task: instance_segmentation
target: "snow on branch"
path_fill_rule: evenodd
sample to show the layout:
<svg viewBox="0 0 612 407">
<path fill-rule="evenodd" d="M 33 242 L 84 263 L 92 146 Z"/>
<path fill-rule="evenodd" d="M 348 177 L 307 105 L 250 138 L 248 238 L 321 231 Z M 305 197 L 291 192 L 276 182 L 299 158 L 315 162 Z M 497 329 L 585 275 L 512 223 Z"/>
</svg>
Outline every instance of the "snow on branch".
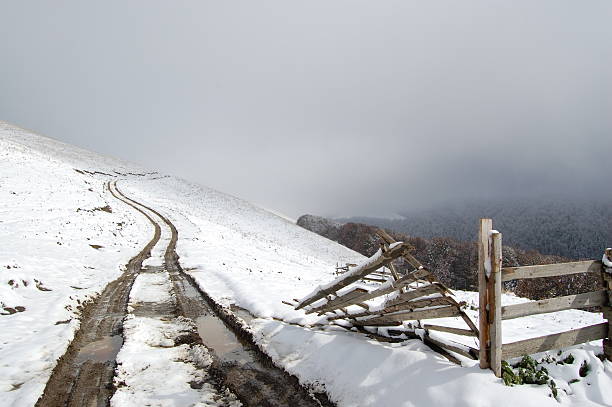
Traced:
<svg viewBox="0 0 612 407">
<path fill-rule="evenodd" d="M 604 252 L 602 259 L 603 267 L 604 265 L 604 270 L 609 273 L 612 273 L 612 248 L 606 248 Z"/>
<path fill-rule="evenodd" d="M 300 300 L 300 304 L 295 309 L 299 309 L 311 304 L 327 295 L 334 293 L 341 288 L 346 286 L 358 280 L 368 274 L 379 269 L 394 259 L 402 255 L 406 249 L 404 242 L 396 242 L 389 246 L 389 248 L 385 253 L 380 249 L 372 256 L 359 265 L 330 282 L 319 286 L 314 290 Z"/>
</svg>

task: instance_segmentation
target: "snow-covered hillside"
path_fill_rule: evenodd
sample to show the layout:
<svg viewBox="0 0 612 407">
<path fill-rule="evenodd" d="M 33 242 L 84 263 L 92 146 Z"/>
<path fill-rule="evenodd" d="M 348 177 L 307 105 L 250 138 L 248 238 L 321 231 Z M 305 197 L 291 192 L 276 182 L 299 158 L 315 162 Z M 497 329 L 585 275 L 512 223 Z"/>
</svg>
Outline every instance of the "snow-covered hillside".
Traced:
<svg viewBox="0 0 612 407">
<path fill-rule="evenodd" d="M 612 405 L 612 364 L 595 357 L 601 350 L 601 341 L 564 350 L 563 357 L 571 352 L 577 361 L 570 365 L 546 365 L 560 390 L 557 399 L 550 397 L 550 387 L 530 385 L 507 387 L 489 371 L 480 370 L 475 362 L 466 360 L 461 368 L 449 362 L 415 339 L 399 344 L 384 344 L 338 327 L 320 328 L 322 318 L 296 311 L 280 301 L 303 297 L 316 286 L 332 279 L 336 263 L 364 261 L 363 256 L 247 202 L 213 190 L 63 144 L 0 122 L 0 317 L 0 405 L 31 406 L 38 399 L 58 357 L 64 352 L 78 327 L 78 304 L 99 293 L 108 282 L 119 276 L 125 264 L 151 238 L 151 225 L 127 206 L 116 201 L 103 185 L 114 180 L 125 194 L 159 211 L 177 226 L 179 236 L 177 249 L 182 266 L 217 303 L 241 307 L 255 316 L 249 323 L 257 342 L 275 361 L 306 384 L 327 392 L 339 406 L 475 406 Z M 601 315 L 578 311 L 565 311 L 554 316 L 546 315 L 504 322 L 504 334 L 507 342 L 601 322 Z M 475 293 L 458 292 L 459 299 L 476 305 Z M 587 377 L 578 376 L 578 368 L 586 360 L 591 368 Z M 508 295 L 506 302 L 523 301 Z"/>
</svg>

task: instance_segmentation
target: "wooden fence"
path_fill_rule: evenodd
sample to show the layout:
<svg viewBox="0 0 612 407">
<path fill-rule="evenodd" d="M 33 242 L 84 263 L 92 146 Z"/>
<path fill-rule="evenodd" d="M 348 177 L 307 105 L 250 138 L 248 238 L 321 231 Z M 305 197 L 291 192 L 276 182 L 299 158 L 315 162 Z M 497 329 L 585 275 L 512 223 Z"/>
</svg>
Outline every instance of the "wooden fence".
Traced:
<svg viewBox="0 0 612 407">
<path fill-rule="evenodd" d="M 478 338 L 479 332 L 477 327 L 461 308 L 463 304 L 459 304 L 450 294 L 450 290 L 446 287 L 410 253 L 410 247 L 402 242 L 397 242 L 384 231 L 379 230 L 378 234 L 381 240 L 381 249 L 373 256 L 360 265 L 353 268 L 345 267 L 336 267 L 344 272 L 332 282 L 319 287 L 302 299 L 289 304 L 298 309 L 305 309 L 307 313 L 327 314 L 328 321 L 344 319 L 352 326 L 365 332 L 364 327 L 390 327 L 402 325 L 403 321 L 417 321 L 448 317 L 460 317 L 468 325 L 466 329 L 428 324 L 418 327 L 424 329 L 423 341 L 453 362 L 460 363 L 449 351 L 454 352 L 474 360 L 478 359 L 478 350 L 456 342 L 430 337 L 429 331 L 440 331 L 472 336 Z M 402 258 L 414 269 L 401 276 L 392 261 Z M 373 307 L 365 302 L 383 296 L 387 296 L 381 305 Z M 381 284 L 370 288 L 350 286 L 359 281 Z M 407 336 L 417 338 L 416 334 L 411 335 L 410 331 L 402 331 Z M 349 311 L 347 307 L 357 305 L 360 309 Z M 389 272 L 379 270 L 386 267 Z"/>
<path fill-rule="evenodd" d="M 610 303 L 612 292 L 612 275 L 606 272 L 601 261 L 589 261 L 518 267 L 502 267 L 502 234 L 492 228 L 492 219 L 481 219 L 478 242 L 479 265 L 479 314 L 480 336 L 479 362 L 481 368 L 491 368 L 497 377 L 501 377 L 501 360 L 571 346 L 604 338 L 604 352 L 607 358 L 612 361 L 612 345 L 609 340 L 612 336 L 612 310 Z M 579 273 L 596 273 L 602 276 L 605 285 L 601 290 L 585 293 L 505 306 L 501 305 L 502 283 L 511 280 L 560 276 Z M 502 321 L 532 315 L 590 307 L 602 307 L 605 322 L 552 335 L 543 336 L 506 344 L 503 343 L 502 330 Z M 610 255 L 612 260 L 612 254 L 608 248 L 603 259 Z"/>
<path fill-rule="evenodd" d="M 479 328 L 475 325 L 446 287 L 410 253 L 410 247 L 402 242 L 397 242 L 383 230 L 377 231 L 381 241 L 381 250 L 361 264 L 336 267 L 336 274 L 340 274 L 334 281 L 319 287 L 300 300 L 285 303 L 306 312 L 326 315 L 330 323 L 341 319 L 347 321 L 343 326 L 357 329 L 371 336 L 373 331 L 366 327 L 392 327 L 401 325 L 405 321 L 416 321 L 417 327 L 411 332 L 407 330 L 400 331 L 408 337 L 421 339 L 434 350 L 456 363 L 461 363 L 453 353 L 479 361 L 481 368 L 489 368 L 500 378 L 502 360 L 533 353 L 566 347 L 604 338 L 604 354 L 612 362 L 612 309 L 611 305 L 612 285 L 612 249 L 606 249 L 603 260 L 611 267 L 607 270 L 602 261 L 584 261 L 544 265 L 513 267 L 502 267 L 502 234 L 492 228 L 492 219 L 481 219 L 478 244 L 479 312 Z M 601 306 L 606 322 L 555 334 L 504 344 L 502 334 L 502 320 L 564 310 Z M 569 275 L 578 273 L 593 273 L 603 276 L 604 287 L 597 291 L 511 305 L 502 306 L 502 283 L 511 280 Z M 478 338 L 478 349 L 457 342 L 430 336 L 430 331 L 444 332 Z M 421 324 L 421 320 L 447 317 L 461 317 L 468 329 L 430 324 Z M 392 262 L 402 257 L 414 270 L 402 275 Z M 380 305 L 373 306 L 366 301 L 386 296 Z M 370 285 L 355 286 L 359 281 L 366 282 Z M 416 335 L 416 329 L 422 329 L 421 335 Z M 389 339 L 378 336 L 379 341 Z"/>
</svg>

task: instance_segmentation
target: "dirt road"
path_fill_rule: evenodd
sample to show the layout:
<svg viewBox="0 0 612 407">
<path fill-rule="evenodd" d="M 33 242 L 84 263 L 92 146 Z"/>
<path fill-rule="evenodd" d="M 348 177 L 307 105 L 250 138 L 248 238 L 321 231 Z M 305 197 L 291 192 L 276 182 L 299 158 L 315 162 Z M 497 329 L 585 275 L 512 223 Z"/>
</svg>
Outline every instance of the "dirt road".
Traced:
<svg viewBox="0 0 612 407">
<path fill-rule="evenodd" d="M 165 249 L 163 265 L 159 272 L 168 271 L 172 283 L 174 299 L 168 309 L 168 303 L 149 304 L 147 309 L 139 311 L 160 316 L 182 316 L 193 321 L 197 327 L 190 341 L 199 345 L 204 344 L 213 358 L 213 364 L 207 367 L 207 375 L 219 394 L 229 394 L 227 405 L 237 398 L 245 406 L 322 406 L 333 405 L 324 394 L 315 394 L 300 386 L 297 379 L 274 365 L 269 357 L 255 345 L 250 334 L 230 311 L 217 305 L 181 267 L 176 250 L 178 231 L 169 219 L 154 209 L 129 198 L 120 191 L 115 182 L 107 184 L 109 191 L 115 198 L 124 202 L 145 216 L 154 228 L 153 239 L 126 265 L 126 272 L 118 279 L 110 283 L 95 301 L 85 306 L 82 315 L 81 328 L 65 354 L 60 359 L 37 405 L 42 407 L 67 406 L 108 406 L 115 390 L 113 379 L 117 363 L 116 357 L 123 343 L 123 321 L 126 315 L 130 291 L 138 274 L 144 271 L 142 265 L 160 239 L 162 228 L 169 229 L 171 236 Z M 223 400 L 218 400 L 220 406 L 224 404 Z"/>
<path fill-rule="evenodd" d="M 36 404 L 37 407 L 63 406 L 106 406 L 113 392 L 112 381 L 116 364 L 115 357 L 123 342 L 122 327 L 130 291 L 136 277 L 141 270 L 143 261 L 150 256 L 150 251 L 160 239 L 161 227 L 147 213 L 142 212 L 154 228 L 154 235 L 141 251 L 128 262 L 126 270 L 119 278 L 108 284 L 101 294 L 91 303 L 86 304 L 82 312 L 80 328 L 66 352 L 59 360 L 46 386 L 43 394 Z M 117 193 L 114 185 L 109 182 L 107 187 L 112 195 L 119 200 L 125 199 Z"/>
</svg>

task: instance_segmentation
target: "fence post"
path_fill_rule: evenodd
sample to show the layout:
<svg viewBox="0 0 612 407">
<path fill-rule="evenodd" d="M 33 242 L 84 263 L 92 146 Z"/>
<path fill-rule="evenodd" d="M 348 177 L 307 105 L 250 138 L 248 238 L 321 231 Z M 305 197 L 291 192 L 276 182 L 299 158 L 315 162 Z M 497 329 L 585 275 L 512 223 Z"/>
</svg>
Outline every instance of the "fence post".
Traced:
<svg viewBox="0 0 612 407">
<path fill-rule="evenodd" d="M 607 337 L 603 342 L 604 354 L 609 361 L 612 361 L 612 268 L 606 267 L 605 258 L 612 262 L 612 248 L 605 249 L 604 258 L 603 273 L 604 287 L 608 292 L 608 306 L 602 306 L 603 316 L 608 322 L 608 333 Z"/>
<path fill-rule="evenodd" d="M 488 308 L 487 271 L 491 271 L 491 261 L 489 241 L 489 235 L 492 228 L 492 219 L 480 219 L 480 225 L 478 239 L 478 270 L 479 292 L 479 364 L 482 369 L 490 368 L 489 349 L 489 341 L 490 339 L 488 317 Z"/>
<path fill-rule="evenodd" d="M 498 232 L 494 231 L 491 236 L 491 272 L 488 281 L 488 300 L 489 308 L 488 317 L 490 341 L 489 349 L 490 353 L 489 359 L 491 368 L 497 377 L 501 377 L 502 345 L 502 335 L 501 298 L 502 278 L 501 274 L 502 264 L 502 234 Z"/>
</svg>

